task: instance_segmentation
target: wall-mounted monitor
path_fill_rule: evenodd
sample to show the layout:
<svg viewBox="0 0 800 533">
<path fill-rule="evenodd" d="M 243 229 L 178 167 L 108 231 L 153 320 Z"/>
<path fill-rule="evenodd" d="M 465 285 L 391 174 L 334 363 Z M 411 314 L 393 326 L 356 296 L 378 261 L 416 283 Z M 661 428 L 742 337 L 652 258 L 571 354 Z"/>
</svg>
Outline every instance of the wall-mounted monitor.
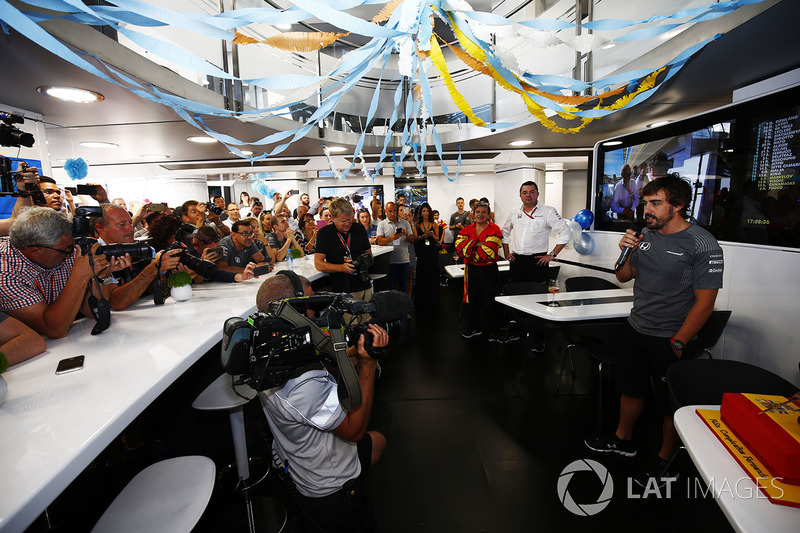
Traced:
<svg viewBox="0 0 800 533">
<path fill-rule="evenodd" d="M 347 186 L 322 186 L 318 187 L 319 198 L 330 197 L 341 197 L 347 199 L 353 206 L 356 211 L 363 208 L 368 210 L 372 215 L 376 200 L 382 206 L 384 206 L 384 190 L 382 185 L 349 185 Z"/>
<path fill-rule="evenodd" d="M 751 101 L 729 106 L 675 123 L 602 142 L 595 147 L 594 198 L 595 230 L 622 231 L 630 227 L 644 225 L 641 189 L 651 179 L 669 173 L 678 173 L 692 185 L 693 193 L 690 211 L 693 222 L 709 230 L 718 240 L 796 248 L 800 248 L 800 88 L 794 88 Z"/>
</svg>

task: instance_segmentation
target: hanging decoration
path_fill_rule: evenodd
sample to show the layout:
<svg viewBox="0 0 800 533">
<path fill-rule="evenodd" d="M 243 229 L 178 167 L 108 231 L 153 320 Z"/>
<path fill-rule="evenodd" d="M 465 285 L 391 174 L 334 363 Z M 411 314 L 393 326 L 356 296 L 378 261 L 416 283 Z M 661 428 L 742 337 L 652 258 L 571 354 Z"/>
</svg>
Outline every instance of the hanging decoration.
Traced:
<svg viewBox="0 0 800 533">
<path fill-rule="evenodd" d="M 331 171 L 336 179 L 344 181 L 345 179 L 344 173 L 337 169 L 330 152 L 329 148 L 323 144 L 323 152 L 328 162 Z"/>
<path fill-rule="evenodd" d="M 64 169 L 71 180 L 80 180 L 84 178 L 88 175 L 88 166 L 85 160 L 79 157 L 80 158 L 71 158 L 66 161 L 64 165 Z"/>
<path fill-rule="evenodd" d="M 273 195 L 279 191 L 271 187 L 267 182 L 260 180 L 253 182 L 252 188 L 254 192 L 260 195 L 264 200 L 271 199 Z"/>
<path fill-rule="evenodd" d="M 576 133 L 591 122 L 641 103 L 678 72 L 698 50 L 721 35 L 714 35 L 684 50 L 665 64 L 652 68 L 625 72 L 593 81 L 584 81 L 565 76 L 537 73 L 533 60 L 536 50 L 564 44 L 583 54 L 604 45 L 646 40 L 720 17 L 765 0 L 731 0 L 637 20 L 605 19 L 578 24 L 558 19 L 511 20 L 495 14 L 475 11 L 465 0 L 391 0 L 369 22 L 347 13 L 353 7 L 384 2 L 376 0 L 295 0 L 289 9 L 266 7 L 235 10 L 213 15 L 177 12 L 136 0 L 114 0 L 103 5 L 85 5 L 81 0 L 20 0 L 16 4 L 34 6 L 35 11 L 21 11 L 5 0 L 0 0 L 0 23 L 7 34 L 10 27 L 59 56 L 105 80 L 126 88 L 144 98 L 169 106 L 188 123 L 242 155 L 238 145 L 273 146 L 260 156 L 247 158 L 252 161 L 276 155 L 317 127 L 321 127 L 345 94 L 378 68 L 382 69 L 366 120 L 368 124 L 375 115 L 381 83 L 389 56 L 396 54 L 400 78 L 394 96 L 394 107 L 377 167 L 381 166 L 396 129 L 402 124 L 401 161 L 413 146 L 419 168 L 429 141 L 433 144 L 446 177 L 452 179 L 442 159 L 442 144 L 432 119 L 434 111 L 427 71 L 439 76 L 456 106 L 474 126 L 501 129 L 516 126 L 519 122 L 488 122 L 474 113 L 473 107 L 459 90 L 441 43 L 454 57 L 475 72 L 492 78 L 502 89 L 518 94 L 531 116 L 553 132 Z M 96 26 L 109 26 L 152 54 L 201 75 L 246 83 L 285 96 L 277 105 L 235 112 L 194 102 L 140 82 L 84 52 L 76 52 L 47 33 L 39 23 L 55 18 Z M 289 52 L 318 51 L 353 33 L 367 37 L 370 41 L 339 58 L 328 71 L 317 75 L 281 74 L 252 79 L 236 78 L 189 50 L 153 36 L 145 30 L 167 26 L 245 46 L 265 46 Z M 314 110 L 303 125 L 249 142 L 212 130 L 202 117 L 227 117 L 249 122 L 270 116 L 288 116 L 292 110 L 303 107 Z M 298 24 L 309 19 L 324 22 L 336 31 L 324 32 L 289 32 L 262 39 L 253 38 L 250 24 Z M 445 43 L 432 29 L 437 18 L 450 27 L 457 42 Z M 402 86 L 414 89 L 404 103 Z M 360 154 L 364 139 L 363 133 L 353 154 Z M 331 168 L 340 180 L 345 174 L 335 169 L 327 152 Z M 577 36 L 568 31 L 577 28 L 590 31 Z M 395 175 L 400 166 L 393 153 Z"/>
</svg>

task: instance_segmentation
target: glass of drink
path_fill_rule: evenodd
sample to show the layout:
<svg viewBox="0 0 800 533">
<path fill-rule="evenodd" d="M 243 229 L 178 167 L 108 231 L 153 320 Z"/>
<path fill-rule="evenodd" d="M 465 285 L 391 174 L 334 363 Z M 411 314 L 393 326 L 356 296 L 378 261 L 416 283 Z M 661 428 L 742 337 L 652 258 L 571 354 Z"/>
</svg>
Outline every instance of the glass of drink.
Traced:
<svg viewBox="0 0 800 533">
<path fill-rule="evenodd" d="M 555 294 L 559 292 L 560 288 L 557 279 L 550 279 L 548 285 L 548 292 L 552 295 L 551 300 L 550 306 L 554 307 L 559 306 L 555 299 Z"/>
</svg>

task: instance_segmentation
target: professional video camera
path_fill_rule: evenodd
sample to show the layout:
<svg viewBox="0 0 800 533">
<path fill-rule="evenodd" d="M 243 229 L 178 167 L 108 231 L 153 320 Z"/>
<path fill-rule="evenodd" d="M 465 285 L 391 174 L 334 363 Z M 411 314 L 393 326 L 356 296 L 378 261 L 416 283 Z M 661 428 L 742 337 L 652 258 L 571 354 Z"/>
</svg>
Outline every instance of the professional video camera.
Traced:
<svg viewBox="0 0 800 533">
<path fill-rule="evenodd" d="M 73 235 L 75 239 L 75 244 L 80 247 L 82 254 L 87 254 L 91 247 L 98 241 L 90 236 L 90 217 L 102 218 L 103 214 L 103 208 L 99 206 L 82 206 L 75 209 L 73 220 Z M 153 257 L 152 248 L 146 244 L 126 243 L 118 243 L 99 246 L 94 255 L 99 255 L 103 254 L 109 259 L 112 257 L 123 257 L 127 252 L 133 260 L 148 259 Z"/>
<path fill-rule="evenodd" d="M 357 300 L 348 294 L 322 293 L 313 296 L 288 298 L 271 302 L 268 313 L 257 312 L 245 319 L 238 317 L 229 318 L 224 325 L 220 359 L 225 373 L 242 377 L 238 380 L 259 391 L 280 386 L 304 368 L 327 363 L 338 367 L 340 400 L 346 409 L 359 406 L 361 399 L 357 375 L 346 353 L 347 347 L 356 345 L 361 334 L 365 334 L 365 347 L 369 355 L 376 359 L 385 355 L 389 347 L 374 347 L 367 325 L 374 323 L 384 328 L 395 342 L 404 336 L 407 316 L 411 310 L 411 301 L 407 294 L 396 291 L 385 291 L 374 294 L 369 302 Z M 316 319 L 309 319 L 304 312 L 310 307 L 322 310 Z M 372 317 L 366 322 L 361 320 L 368 313 Z"/>
<path fill-rule="evenodd" d="M 33 135 L 29 133 L 23 132 L 12 124 L 20 124 L 24 123 L 24 118 L 20 116 L 5 112 L 0 112 L 0 121 L 4 122 L 0 126 L 0 145 L 10 147 L 18 147 L 23 146 L 28 147 L 32 147 L 35 142 Z"/>
<path fill-rule="evenodd" d="M 366 282 L 370 280 L 369 268 L 374 264 L 374 257 L 369 253 L 365 252 L 352 260 L 352 264 L 355 270 L 354 269 L 353 275 L 359 276 L 359 279 Z"/>
<path fill-rule="evenodd" d="M 175 235 L 175 240 L 172 246 L 167 250 L 174 250 L 179 249 L 183 251 L 179 255 L 179 262 L 203 277 L 205 280 L 209 280 L 213 275 L 217 268 L 215 263 L 196 257 L 190 253 L 186 242 L 197 228 L 191 224 L 182 223 Z"/>
<path fill-rule="evenodd" d="M 12 172 L 12 161 L 6 157 L 0 157 L 0 196 L 25 197 L 31 197 L 35 205 L 45 205 L 46 201 L 44 195 L 35 181 L 22 181 L 25 171 Z M 24 184 L 24 189 L 20 190 L 19 185 L 15 188 L 15 181 L 19 184 Z"/>
</svg>

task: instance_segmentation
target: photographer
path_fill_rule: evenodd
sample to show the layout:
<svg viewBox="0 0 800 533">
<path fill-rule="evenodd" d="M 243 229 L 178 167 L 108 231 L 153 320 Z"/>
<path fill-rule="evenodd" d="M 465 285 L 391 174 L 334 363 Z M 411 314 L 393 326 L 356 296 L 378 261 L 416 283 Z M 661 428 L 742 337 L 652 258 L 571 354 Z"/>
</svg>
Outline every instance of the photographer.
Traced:
<svg viewBox="0 0 800 533">
<path fill-rule="evenodd" d="M 38 169 L 35 167 L 29 167 L 23 160 L 19 164 L 19 170 L 12 175 L 16 182 L 17 190 L 21 192 L 28 190 L 28 184 L 35 188 L 38 188 Z M 14 221 L 24 208 L 34 206 L 34 200 L 31 193 L 23 193 L 18 196 L 12 210 L 12 215 L 8 218 L 0 220 L 0 236 L 7 236 Z"/>
<path fill-rule="evenodd" d="M 289 475 L 294 489 L 293 494 L 309 531 L 343 532 L 370 531 L 374 526 L 374 517 L 365 491 L 365 479 L 368 468 L 378 460 L 386 447 L 386 439 L 380 432 L 366 431 L 373 403 L 377 361 L 369 356 L 365 348 L 365 337 L 361 335 L 356 346 L 347 350 L 354 363 L 362 396 L 362 403 L 348 412 L 339 404 L 335 378 L 320 363 L 286 382 L 282 387 L 268 390 L 259 396 L 273 436 L 273 455 Z M 258 290 L 257 305 L 259 311 L 267 312 L 269 301 L 295 296 L 294 283 L 287 275 L 276 275 L 266 280 Z M 381 347 L 388 345 L 388 333 L 374 324 L 369 326 L 374 346 Z M 306 296 L 313 295 L 309 280 L 299 276 Z"/>
<path fill-rule="evenodd" d="M 350 293 L 354 298 L 367 301 L 371 298 L 371 286 L 369 278 L 365 280 L 358 276 L 353 261 L 366 253 L 371 254 L 371 247 L 367 233 L 363 226 L 359 224 L 354 224 L 354 209 L 348 201 L 342 198 L 338 198 L 331 203 L 329 209 L 333 223 L 323 227 L 318 231 L 314 259 L 314 266 L 318 271 L 328 273 L 333 291 Z"/>
<path fill-rule="evenodd" d="M 35 207 L 23 211 L 17 218 L 11 228 L 9 237 L 0 238 L 0 308 L 38 332 L 51 338 L 65 337 L 79 311 L 88 317 L 92 314 L 88 304 L 89 295 L 100 297 L 100 289 L 107 298 L 111 290 L 109 286 L 94 283 L 88 288 L 90 281 L 96 276 L 103 278 L 113 271 L 123 268 L 120 261 L 113 257 L 109 262 L 104 255 L 94 255 L 99 243 L 92 246 L 89 254 L 84 255 L 75 244 L 72 223 L 66 216 L 47 207 Z"/>
<path fill-rule="evenodd" d="M 145 292 L 159 275 L 159 271 L 166 272 L 177 268 L 179 264 L 179 255 L 182 250 L 166 250 L 156 253 L 154 257 L 132 261 L 128 254 L 120 259 L 124 266 L 115 277 L 118 283 L 112 290 L 108 299 L 112 308 L 116 310 L 124 310 L 138 300 Z M 101 244 L 131 244 L 135 242 L 132 220 L 126 208 L 117 204 L 103 204 L 103 217 L 94 219 L 94 232 Z"/>
<path fill-rule="evenodd" d="M 223 224 L 218 215 L 213 212 L 208 211 L 206 204 L 194 200 L 190 200 L 183 203 L 181 207 L 180 212 L 182 222 L 191 224 L 199 228 L 205 226 L 213 227 L 221 237 L 230 235 L 231 231 L 227 226 Z"/>
</svg>

